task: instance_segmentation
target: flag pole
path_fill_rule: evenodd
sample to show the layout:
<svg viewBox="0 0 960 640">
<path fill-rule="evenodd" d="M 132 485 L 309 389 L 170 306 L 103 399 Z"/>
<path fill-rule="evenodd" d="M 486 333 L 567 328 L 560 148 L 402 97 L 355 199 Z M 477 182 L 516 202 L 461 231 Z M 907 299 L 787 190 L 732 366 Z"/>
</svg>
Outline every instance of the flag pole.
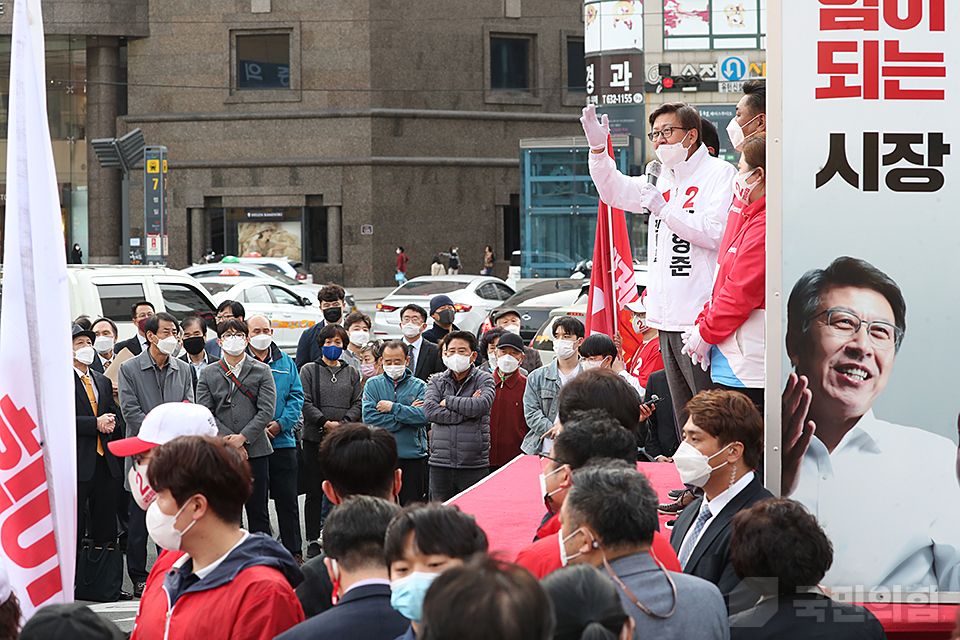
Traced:
<svg viewBox="0 0 960 640">
<path fill-rule="evenodd" d="M 612 217 L 613 207 L 607 203 L 607 213 L 609 253 L 612 303 L 613 319 L 613 332 L 615 336 L 618 331 L 618 296 L 616 278 L 616 271 L 614 241 L 614 231 Z M 608 137 L 608 151 L 615 161 L 615 157 L 612 151 L 612 138 Z M 615 337 L 612 334 L 611 338 Z"/>
</svg>

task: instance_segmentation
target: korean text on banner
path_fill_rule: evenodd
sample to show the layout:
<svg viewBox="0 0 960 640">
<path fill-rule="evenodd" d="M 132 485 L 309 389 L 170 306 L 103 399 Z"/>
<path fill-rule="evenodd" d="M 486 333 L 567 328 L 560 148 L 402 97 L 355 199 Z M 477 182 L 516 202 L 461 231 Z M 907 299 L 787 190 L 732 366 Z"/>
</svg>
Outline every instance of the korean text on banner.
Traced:
<svg viewBox="0 0 960 640">
<path fill-rule="evenodd" d="M 75 566 L 77 513 L 76 501 L 75 414 L 73 401 L 63 401 L 73 390 L 66 263 L 59 198 L 47 116 L 44 61 L 44 44 L 40 0 L 18 0 L 14 5 L 7 141 L 7 186 L 3 265 L 3 303 L 0 318 L 0 517 L 0 545 L 14 589 L 26 617 L 43 604 L 72 601 Z"/>
<path fill-rule="evenodd" d="M 642 337 L 636 335 L 631 320 L 630 313 L 624 306 L 639 299 L 635 278 L 629 237 L 627 231 L 624 211 L 609 206 L 601 199 L 599 204 L 593 261 L 585 326 L 587 335 L 601 333 L 611 336 L 619 332 L 624 341 L 625 363 L 630 370 L 630 354 L 636 354 L 643 343 Z M 612 145 L 608 137 L 607 151 L 612 157 Z"/>
</svg>

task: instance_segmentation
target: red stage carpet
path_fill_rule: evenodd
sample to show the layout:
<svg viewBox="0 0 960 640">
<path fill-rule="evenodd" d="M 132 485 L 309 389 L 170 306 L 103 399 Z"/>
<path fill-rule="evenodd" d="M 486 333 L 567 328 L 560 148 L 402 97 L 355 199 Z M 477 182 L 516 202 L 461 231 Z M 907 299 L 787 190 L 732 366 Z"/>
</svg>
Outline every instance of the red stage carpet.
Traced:
<svg viewBox="0 0 960 640">
<path fill-rule="evenodd" d="M 520 550 L 530 544 L 546 510 L 540 492 L 538 477 L 541 468 L 537 456 L 519 456 L 483 481 L 447 502 L 472 515 L 487 534 L 492 552 L 501 552 L 504 559 L 512 561 Z M 958 605 L 866 604 L 883 624 L 890 639 L 947 639 L 956 625 Z M 638 463 L 638 469 L 645 474 L 657 492 L 661 503 L 669 502 L 668 492 L 683 485 L 673 464 L 657 463 Z M 669 518 L 661 515 L 661 531 L 669 538 L 669 532 L 664 525 Z"/>
</svg>

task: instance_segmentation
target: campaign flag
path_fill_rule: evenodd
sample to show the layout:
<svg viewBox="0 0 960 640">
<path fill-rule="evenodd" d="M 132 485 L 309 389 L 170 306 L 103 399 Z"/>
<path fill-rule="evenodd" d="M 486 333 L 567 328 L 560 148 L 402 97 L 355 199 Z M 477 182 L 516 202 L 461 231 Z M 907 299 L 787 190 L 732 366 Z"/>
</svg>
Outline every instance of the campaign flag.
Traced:
<svg viewBox="0 0 960 640">
<path fill-rule="evenodd" d="M 7 140 L 7 181 L 0 330 L 0 551 L 25 617 L 44 604 L 73 601 L 77 516 L 76 428 L 64 232 L 46 106 L 43 31 L 40 0 L 17 0 L 14 5 Z"/>
<path fill-rule="evenodd" d="M 624 211 L 608 206 L 601 198 L 598 209 L 597 227 L 585 325 L 587 335 L 603 333 L 612 337 L 619 332 L 623 340 L 623 354 L 627 369 L 631 369 L 631 360 L 643 343 L 642 337 L 637 334 L 631 321 L 631 313 L 624 306 L 639 299 L 635 278 L 629 237 L 627 231 Z M 607 152 L 612 156 L 612 145 L 608 136 Z"/>
</svg>

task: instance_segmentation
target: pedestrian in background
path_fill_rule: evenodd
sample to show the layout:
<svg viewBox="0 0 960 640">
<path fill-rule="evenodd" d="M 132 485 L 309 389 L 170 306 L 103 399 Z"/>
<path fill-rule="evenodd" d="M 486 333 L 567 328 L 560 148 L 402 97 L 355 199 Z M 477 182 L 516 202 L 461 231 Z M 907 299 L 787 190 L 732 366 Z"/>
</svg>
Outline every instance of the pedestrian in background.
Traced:
<svg viewBox="0 0 960 640">
<path fill-rule="evenodd" d="M 480 274 L 483 275 L 492 276 L 496 258 L 491 246 L 487 245 L 485 248 L 484 261 L 484 267 Z"/>
<path fill-rule="evenodd" d="M 461 267 L 458 251 L 459 251 L 458 247 L 451 247 L 448 254 L 449 258 L 448 267 L 448 275 L 458 275 Z"/>
<path fill-rule="evenodd" d="M 439 254 L 438 256 L 434 257 L 433 262 L 431 266 L 431 275 L 434 276 L 442 275 L 446 275 L 446 270 L 443 265 L 441 261 Z"/>
<path fill-rule="evenodd" d="M 70 254 L 70 264 L 82 264 L 82 252 L 81 248 L 79 244 L 74 244 Z"/>
<path fill-rule="evenodd" d="M 408 256 L 405 254 L 402 246 L 398 246 L 396 251 L 397 255 L 397 270 L 396 279 L 399 284 L 404 284 L 407 280 L 406 276 L 407 264 L 409 260 Z"/>
</svg>

